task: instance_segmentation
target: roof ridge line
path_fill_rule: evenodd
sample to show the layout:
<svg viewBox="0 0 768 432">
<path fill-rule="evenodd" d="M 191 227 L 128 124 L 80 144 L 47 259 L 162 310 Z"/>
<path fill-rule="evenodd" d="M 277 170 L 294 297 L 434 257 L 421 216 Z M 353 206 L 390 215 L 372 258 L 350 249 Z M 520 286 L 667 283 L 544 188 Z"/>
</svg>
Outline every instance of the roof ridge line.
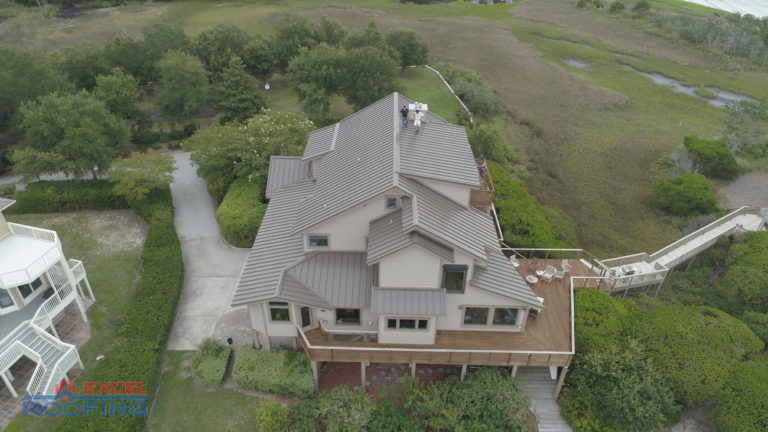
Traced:
<svg viewBox="0 0 768 432">
<path fill-rule="evenodd" d="M 393 185 L 396 186 L 399 184 L 399 179 L 398 177 L 400 169 L 400 153 L 398 139 L 398 117 L 397 119 L 399 100 L 399 93 L 394 91 L 393 104 L 394 108 L 393 123 Z"/>
<path fill-rule="evenodd" d="M 340 123 L 341 122 L 337 122 L 335 125 L 334 132 L 331 143 L 330 150 L 331 151 L 335 150 L 335 146 L 339 129 Z"/>
</svg>

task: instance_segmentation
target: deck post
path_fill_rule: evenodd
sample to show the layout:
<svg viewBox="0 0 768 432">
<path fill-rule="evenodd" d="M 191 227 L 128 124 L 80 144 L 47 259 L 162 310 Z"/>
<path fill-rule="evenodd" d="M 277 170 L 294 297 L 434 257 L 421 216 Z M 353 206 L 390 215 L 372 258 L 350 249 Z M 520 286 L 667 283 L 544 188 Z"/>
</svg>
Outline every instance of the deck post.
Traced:
<svg viewBox="0 0 768 432">
<path fill-rule="evenodd" d="M 292 338 L 292 347 L 293 351 L 298 351 L 298 336 L 294 338 Z"/>
<path fill-rule="evenodd" d="M 89 293 L 89 295 L 92 301 L 95 301 L 95 297 L 94 296 L 89 282 L 87 278 L 87 276 L 85 276 L 83 280 L 84 281 Z"/>
<path fill-rule="evenodd" d="M 516 377 L 517 371 L 518 369 L 518 365 L 514 365 L 512 368 L 511 375 L 512 378 Z"/>
<path fill-rule="evenodd" d="M 565 366 L 562 370 L 559 377 L 555 390 L 553 397 L 554 400 L 558 400 L 560 392 L 564 383 L 564 380 L 569 367 Z"/>
<path fill-rule="evenodd" d="M 416 364 L 415 362 L 411 362 L 410 365 L 411 373 L 411 377 L 415 377 L 416 375 Z"/>
<path fill-rule="evenodd" d="M 13 378 L 9 371 L 6 371 L 1 374 L 2 378 L 6 386 L 9 390 L 15 399 L 19 396 L 18 395 L 11 383 L 11 381 Z M 10 380 L 9 378 L 10 375 Z"/>
<path fill-rule="evenodd" d="M 364 390 L 365 389 L 366 379 L 366 364 L 365 360 L 360 362 L 361 370 L 361 386 Z"/>
<path fill-rule="evenodd" d="M 462 364 L 461 377 L 461 379 L 459 379 L 463 382 L 466 376 L 467 370 L 467 364 Z"/>
<path fill-rule="evenodd" d="M 310 363 L 313 375 L 315 392 L 319 392 L 319 377 L 318 372 L 317 361 L 312 360 Z"/>
<path fill-rule="evenodd" d="M 57 339 L 61 339 L 58 334 L 53 324 L 52 320 L 49 320 L 50 329 L 51 329 L 54 335 Z"/>
</svg>

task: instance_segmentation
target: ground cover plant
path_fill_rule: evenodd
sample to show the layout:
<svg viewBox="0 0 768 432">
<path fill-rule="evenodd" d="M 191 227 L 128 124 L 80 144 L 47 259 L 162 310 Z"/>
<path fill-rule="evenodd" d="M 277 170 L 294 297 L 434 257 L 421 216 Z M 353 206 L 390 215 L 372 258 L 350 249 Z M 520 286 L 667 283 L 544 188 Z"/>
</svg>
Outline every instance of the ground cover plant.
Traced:
<svg viewBox="0 0 768 432">
<path fill-rule="evenodd" d="M 236 384 L 243 388 L 294 397 L 305 398 L 310 397 L 314 392 L 314 380 L 307 356 L 296 352 L 278 349 L 272 350 L 258 350 L 248 346 L 243 346 L 237 353 L 232 370 L 232 376 Z"/>
</svg>

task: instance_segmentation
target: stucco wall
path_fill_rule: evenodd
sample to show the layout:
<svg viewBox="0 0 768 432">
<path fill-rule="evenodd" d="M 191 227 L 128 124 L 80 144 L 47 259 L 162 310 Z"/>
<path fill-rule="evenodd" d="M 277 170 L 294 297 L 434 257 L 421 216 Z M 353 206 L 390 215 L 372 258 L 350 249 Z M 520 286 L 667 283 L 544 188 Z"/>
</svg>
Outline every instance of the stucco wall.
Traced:
<svg viewBox="0 0 768 432">
<path fill-rule="evenodd" d="M 440 283 L 441 271 L 441 261 L 440 257 L 418 245 L 414 244 L 393 254 L 387 256 L 379 262 L 379 286 L 389 288 L 437 288 Z"/>
</svg>

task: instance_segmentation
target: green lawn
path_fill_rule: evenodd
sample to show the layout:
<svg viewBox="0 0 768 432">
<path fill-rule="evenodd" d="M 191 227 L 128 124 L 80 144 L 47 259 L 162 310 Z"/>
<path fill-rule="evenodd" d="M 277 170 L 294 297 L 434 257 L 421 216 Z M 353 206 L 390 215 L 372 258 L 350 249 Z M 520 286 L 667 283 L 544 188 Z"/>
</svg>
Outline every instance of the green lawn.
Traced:
<svg viewBox="0 0 768 432">
<path fill-rule="evenodd" d="M 115 339 L 117 329 L 121 322 L 123 313 L 133 294 L 140 274 L 140 257 L 146 235 L 146 224 L 139 216 L 129 210 L 99 212 L 91 211 L 57 214 L 23 215 L 7 215 L 8 221 L 54 230 L 58 233 L 66 257 L 82 260 L 97 302 L 89 309 L 91 339 L 78 351 L 87 370 L 95 364 L 97 356 L 105 352 Z M 58 421 L 57 417 L 41 418 L 19 417 L 8 427 L 7 431 L 50 431 Z M 77 382 L 78 389 L 82 383 Z"/>
<path fill-rule="evenodd" d="M 166 368 L 162 376 L 162 383 L 156 401 L 152 420 L 149 426 L 149 430 L 166 432 L 250 431 L 255 430 L 255 411 L 260 399 L 256 396 L 250 396 L 231 389 L 206 390 L 195 384 L 194 372 L 189 364 L 195 352 L 183 351 L 168 351 Z"/>
<path fill-rule="evenodd" d="M 457 111 L 463 109 L 455 97 L 445 85 L 436 73 L 425 68 L 421 67 L 419 68 L 410 68 L 406 69 L 405 73 L 397 76 L 396 83 L 399 91 L 409 99 L 420 102 L 427 103 L 430 111 L 450 122 L 457 123 Z"/>
</svg>

